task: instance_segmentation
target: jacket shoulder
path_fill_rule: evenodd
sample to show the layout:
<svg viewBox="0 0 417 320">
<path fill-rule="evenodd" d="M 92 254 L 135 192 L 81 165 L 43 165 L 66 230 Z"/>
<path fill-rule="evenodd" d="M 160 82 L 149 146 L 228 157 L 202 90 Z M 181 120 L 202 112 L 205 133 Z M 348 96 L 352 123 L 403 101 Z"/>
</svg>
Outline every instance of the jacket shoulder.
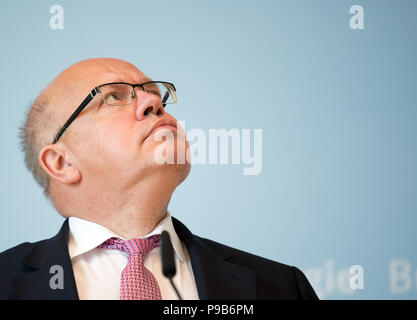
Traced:
<svg viewBox="0 0 417 320">
<path fill-rule="evenodd" d="M 0 274 L 2 275 L 0 278 L 0 299 L 14 299 L 12 287 L 12 279 L 17 275 L 26 271 L 26 267 L 23 260 L 32 249 L 35 243 L 26 242 L 6 250 L 0 253 Z"/>
<path fill-rule="evenodd" d="M 38 242 L 34 243 L 26 242 L 20 244 L 6 250 L 0 253 L 0 269 L 3 269 L 8 266 L 19 264 L 23 263 L 23 259 Z"/>
<path fill-rule="evenodd" d="M 303 272 L 296 267 L 278 262 L 225 245 L 209 239 L 198 237 L 207 247 L 220 256 L 227 257 L 225 261 L 251 269 L 255 272 L 257 292 L 257 299 L 295 299 L 316 300 L 318 298 Z"/>
<path fill-rule="evenodd" d="M 205 243 L 208 247 L 216 253 L 222 256 L 231 256 L 231 259 L 235 261 L 237 260 L 242 263 L 246 265 L 251 265 L 255 266 L 259 264 L 266 268 L 273 268 L 278 270 L 281 272 L 289 272 L 292 266 L 271 260 L 248 252 L 222 244 L 218 242 L 209 239 L 198 237 L 201 241 Z"/>
</svg>

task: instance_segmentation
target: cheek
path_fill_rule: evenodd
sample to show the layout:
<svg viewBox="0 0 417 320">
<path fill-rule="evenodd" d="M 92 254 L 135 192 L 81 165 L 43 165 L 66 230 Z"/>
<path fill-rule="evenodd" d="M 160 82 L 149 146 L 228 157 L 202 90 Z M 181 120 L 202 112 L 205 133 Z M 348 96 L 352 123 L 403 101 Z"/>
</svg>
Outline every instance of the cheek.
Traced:
<svg viewBox="0 0 417 320">
<path fill-rule="evenodd" d="M 134 135 L 134 129 L 130 124 L 126 123 L 121 127 L 120 122 L 114 121 L 106 124 L 107 125 L 96 126 L 97 129 L 91 131 L 91 136 L 84 148 L 83 153 L 88 155 L 84 159 L 89 171 L 95 173 L 99 170 L 102 174 L 104 170 L 113 174 L 129 164 L 130 159 L 138 156 L 139 148 L 136 137 Z"/>
</svg>

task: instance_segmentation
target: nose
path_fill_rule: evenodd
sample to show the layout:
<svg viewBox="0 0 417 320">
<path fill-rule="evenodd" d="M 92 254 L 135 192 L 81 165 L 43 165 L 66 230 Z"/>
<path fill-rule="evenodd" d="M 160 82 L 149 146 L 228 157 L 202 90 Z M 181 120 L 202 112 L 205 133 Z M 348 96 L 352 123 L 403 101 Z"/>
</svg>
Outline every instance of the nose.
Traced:
<svg viewBox="0 0 417 320">
<path fill-rule="evenodd" d="M 141 90 L 142 89 L 137 89 L 136 94 L 136 117 L 138 121 L 145 120 L 151 114 L 153 113 L 158 116 L 164 115 L 164 107 L 163 109 L 161 98 L 154 94 L 148 93 Z"/>
</svg>

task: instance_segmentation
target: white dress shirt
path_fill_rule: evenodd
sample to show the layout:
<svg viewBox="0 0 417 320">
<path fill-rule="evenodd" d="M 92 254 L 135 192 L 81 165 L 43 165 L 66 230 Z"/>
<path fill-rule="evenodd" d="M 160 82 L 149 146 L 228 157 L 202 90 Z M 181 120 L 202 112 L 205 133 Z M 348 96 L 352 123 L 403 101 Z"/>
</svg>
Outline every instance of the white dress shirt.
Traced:
<svg viewBox="0 0 417 320">
<path fill-rule="evenodd" d="M 101 225 L 75 217 L 69 217 L 70 234 L 69 243 L 69 253 L 72 263 L 78 293 L 80 300 L 91 299 L 104 300 L 108 299 L 115 300 L 120 299 L 120 283 L 122 271 L 126 266 L 128 261 L 126 253 L 120 250 L 99 248 L 96 247 L 111 237 L 127 240 Z M 168 232 L 175 252 L 176 272 L 173 280 L 183 299 L 190 300 L 199 299 L 189 255 L 185 246 L 178 237 L 173 226 L 169 211 L 166 217 L 148 234 L 142 238 L 147 238 L 155 234 L 159 234 L 164 230 Z M 160 248 L 158 247 L 150 251 L 144 261 L 144 266 L 153 274 L 157 281 L 160 289 L 162 300 L 173 300 L 178 299 L 168 279 L 163 275 L 160 257 Z"/>
</svg>

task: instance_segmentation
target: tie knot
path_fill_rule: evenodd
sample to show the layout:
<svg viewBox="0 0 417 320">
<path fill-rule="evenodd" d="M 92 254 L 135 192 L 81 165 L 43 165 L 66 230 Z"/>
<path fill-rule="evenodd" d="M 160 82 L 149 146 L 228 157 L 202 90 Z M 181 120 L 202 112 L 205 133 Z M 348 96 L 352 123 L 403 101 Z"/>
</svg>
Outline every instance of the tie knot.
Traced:
<svg viewBox="0 0 417 320">
<path fill-rule="evenodd" d="M 127 241 L 114 237 L 107 240 L 97 247 L 99 248 L 116 249 L 123 251 L 127 253 L 129 257 L 133 255 L 134 256 L 140 255 L 144 257 L 154 248 L 158 247 L 159 243 L 160 235 L 158 234 L 152 236 L 148 238 L 136 239 L 127 240 Z"/>
</svg>

